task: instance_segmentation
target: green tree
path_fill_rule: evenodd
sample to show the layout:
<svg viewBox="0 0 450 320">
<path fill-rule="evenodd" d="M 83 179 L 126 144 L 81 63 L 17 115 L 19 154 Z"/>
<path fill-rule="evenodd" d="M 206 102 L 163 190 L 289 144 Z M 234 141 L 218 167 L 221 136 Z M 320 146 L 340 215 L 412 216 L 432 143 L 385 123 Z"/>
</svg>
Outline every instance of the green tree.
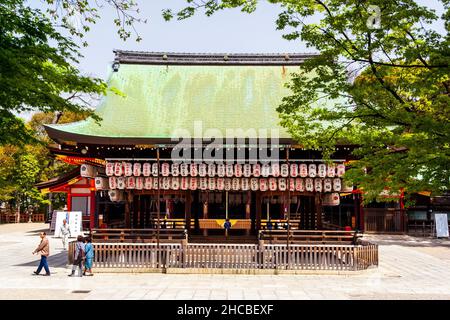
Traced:
<svg viewBox="0 0 450 320">
<path fill-rule="evenodd" d="M 427 190 L 436 195 L 448 190 L 450 183 L 450 120 L 449 96 L 450 80 L 449 59 L 450 0 L 439 0 L 445 11 L 439 17 L 435 11 L 412 0 L 374 0 L 369 2 L 358 0 L 270 0 L 271 3 L 281 6 L 282 10 L 276 22 L 277 29 L 286 31 L 283 37 L 289 40 L 302 40 L 306 45 L 319 51 L 320 55 L 304 63 L 288 85 L 293 94 L 285 99 L 278 109 L 282 123 L 298 142 L 309 148 L 321 148 L 326 159 L 333 154 L 336 144 L 351 144 L 357 146 L 353 153 L 359 157 L 345 177 L 365 190 L 365 201 L 383 200 L 379 193 L 397 194 L 402 191 L 410 193 Z M 162 12 L 167 21 L 175 17 L 180 20 L 189 18 L 201 9 L 209 16 L 220 9 L 239 8 L 245 12 L 253 12 L 257 6 L 257 0 L 188 1 L 188 6 L 177 12 L 168 9 Z M 444 22 L 445 31 L 442 35 L 431 26 Z"/>
<path fill-rule="evenodd" d="M 64 112 L 68 111 L 96 117 L 93 113 L 86 96 L 96 97 L 106 94 L 107 86 L 103 80 L 81 75 L 80 71 L 72 65 L 80 56 L 77 45 L 71 40 L 62 36 L 55 28 L 51 21 L 39 10 L 25 6 L 22 0 L 0 0 L 0 7 L 0 72 L 0 145 L 24 143 L 34 140 L 33 133 L 17 115 L 22 112 L 27 112 L 39 110 L 46 112 Z"/>
</svg>

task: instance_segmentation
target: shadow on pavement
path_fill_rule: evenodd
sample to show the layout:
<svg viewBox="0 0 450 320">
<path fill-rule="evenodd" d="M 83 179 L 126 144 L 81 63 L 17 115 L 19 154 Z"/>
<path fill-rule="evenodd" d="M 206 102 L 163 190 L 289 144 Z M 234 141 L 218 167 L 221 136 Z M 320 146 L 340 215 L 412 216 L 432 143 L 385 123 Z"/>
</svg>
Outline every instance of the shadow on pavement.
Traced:
<svg viewBox="0 0 450 320">
<path fill-rule="evenodd" d="M 61 252 L 57 254 L 51 256 L 47 258 L 47 261 L 50 268 L 55 267 L 65 267 L 68 261 L 67 256 L 67 251 L 63 252 Z M 36 258 L 32 261 L 20 264 L 13 265 L 16 266 L 33 266 L 37 267 L 39 265 L 40 259 L 40 255 L 33 257 Z"/>
</svg>

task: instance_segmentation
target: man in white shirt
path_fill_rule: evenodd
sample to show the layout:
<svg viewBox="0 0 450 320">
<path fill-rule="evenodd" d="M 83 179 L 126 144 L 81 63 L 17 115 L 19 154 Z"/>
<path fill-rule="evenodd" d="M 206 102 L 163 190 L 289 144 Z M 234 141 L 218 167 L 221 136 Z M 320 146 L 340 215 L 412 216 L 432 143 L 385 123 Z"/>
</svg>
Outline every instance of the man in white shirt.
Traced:
<svg viewBox="0 0 450 320">
<path fill-rule="evenodd" d="M 65 251 L 66 250 L 69 237 L 71 236 L 70 231 L 69 225 L 67 223 L 66 219 L 64 219 L 60 229 L 60 233 L 62 238 L 63 247 Z"/>
</svg>

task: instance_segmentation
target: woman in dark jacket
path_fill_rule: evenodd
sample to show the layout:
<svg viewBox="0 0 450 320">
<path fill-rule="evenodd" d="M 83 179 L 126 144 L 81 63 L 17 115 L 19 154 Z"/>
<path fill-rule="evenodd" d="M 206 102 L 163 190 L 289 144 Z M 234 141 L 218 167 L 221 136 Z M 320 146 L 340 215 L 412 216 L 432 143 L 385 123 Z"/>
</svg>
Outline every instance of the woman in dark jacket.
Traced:
<svg viewBox="0 0 450 320">
<path fill-rule="evenodd" d="M 79 271 L 79 277 L 83 277 L 83 262 L 85 258 L 85 248 L 83 236 L 79 235 L 77 238 L 77 241 L 75 245 L 74 256 L 74 260 L 72 268 L 72 271 L 70 275 L 68 275 L 72 277 L 75 276 L 75 271 L 78 267 Z"/>
</svg>

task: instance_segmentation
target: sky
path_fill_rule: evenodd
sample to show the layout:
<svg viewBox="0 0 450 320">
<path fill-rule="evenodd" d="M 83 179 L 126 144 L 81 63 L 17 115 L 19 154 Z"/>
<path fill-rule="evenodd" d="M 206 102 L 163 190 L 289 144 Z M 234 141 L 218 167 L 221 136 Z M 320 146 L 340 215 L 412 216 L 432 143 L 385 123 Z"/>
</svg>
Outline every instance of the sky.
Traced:
<svg viewBox="0 0 450 320">
<path fill-rule="evenodd" d="M 102 13 L 102 19 L 93 28 L 86 38 L 89 46 L 80 50 L 85 57 L 82 61 L 80 67 L 84 72 L 104 78 L 107 74 L 108 65 L 114 58 L 113 49 L 144 51 L 172 52 L 213 53 L 266 53 L 309 52 L 314 51 L 299 42 L 288 41 L 282 38 L 282 32 L 276 30 L 275 21 L 281 10 L 275 6 L 263 1 L 254 13 L 250 14 L 243 13 L 238 10 L 228 10 L 222 11 L 209 18 L 200 13 L 189 19 L 183 21 L 173 20 L 169 22 L 164 21 L 161 14 L 162 9 L 178 7 L 186 3 L 182 0 L 139 0 L 140 16 L 148 19 L 147 24 L 138 24 L 137 29 L 143 40 L 138 43 L 132 37 L 126 41 L 121 40 L 117 34 L 117 29 L 113 23 L 115 12 L 112 8 L 106 8 Z"/>
<path fill-rule="evenodd" d="M 314 52 L 314 48 L 307 48 L 301 40 L 289 41 L 282 38 L 283 32 L 276 30 L 275 20 L 282 9 L 278 6 L 269 3 L 265 0 L 260 0 L 256 11 L 251 14 L 243 13 L 236 9 L 221 11 L 208 18 L 201 11 L 193 17 L 182 21 L 174 19 L 168 23 L 164 20 L 161 13 L 163 9 L 172 8 L 183 8 L 186 4 L 186 0 L 137 0 L 141 18 L 148 19 L 147 24 L 136 24 L 136 28 L 143 39 L 139 44 L 133 37 L 125 41 L 119 38 L 116 27 L 113 22 L 117 12 L 111 7 L 106 4 L 100 11 L 101 17 L 95 25 L 91 25 L 91 30 L 87 35 L 85 39 L 89 45 L 80 49 L 84 57 L 80 62 L 79 67 L 83 73 L 105 79 L 109 73 L 110 64 L 114 58 L 113 49 L 144 51 L 165 52 L 216 53 L 261 53 Z M 438 0 L 416 0 L 421 4 L 436 9 L 438 13 L 444 12 Z M 42 8 L 45 0 L 30 0 L 31 4 Z M 432 26 L 443 31 L 443 24 Z"/>
<path fill-rule="evenodd" d="M 88 33 L 84 39 L 88 43 L 88 47 L 81 47 L 80 52 L 85 57 L 80 60 L 79 68 L 83 74 L 102 78 L 106 81 L 111 69 L 111 63 L 114 59 L 113 49 L 161 52 L 218 53 L 265 53 L 314 52 L 314 48 L 307 48 L 301 40 L 289 41 L 282 38 L 283 32 L 276 30 L 275 20 L 282 9 L 264 0 L 260 0 L 256 11 L 250 15 L 235 9 L 221 11 L 208 18 L 201 11 L 193 17 L 183 21 L 173 20 L 167 23 L 163 18 L 161 13 L 163 9 L 172 8 L 183 8 L 186 4 L 186 0 L 137 0 L 141 17 L 149 21 L 145 24 L 136 24 L 139 35 L 144 39 L 140 42 L 136 42 L 134 36 L 124 42 L 117 34 L 117 27 L 112 23 L 117 14 L 114 9 L 106 5 L 100 11 L 101 17 Z M 435 8 L 439 14 L 444 10 L 438 0 L 417 0 L 420 4 Z M 30 5 L 40 8 L 44 8 L 45 0 L 29 0 Z M 436 24 L 432 27 L 444 31 L 443 24 Z M 29 114 L 20 116 L 29 119 Z"/>
</svg>

